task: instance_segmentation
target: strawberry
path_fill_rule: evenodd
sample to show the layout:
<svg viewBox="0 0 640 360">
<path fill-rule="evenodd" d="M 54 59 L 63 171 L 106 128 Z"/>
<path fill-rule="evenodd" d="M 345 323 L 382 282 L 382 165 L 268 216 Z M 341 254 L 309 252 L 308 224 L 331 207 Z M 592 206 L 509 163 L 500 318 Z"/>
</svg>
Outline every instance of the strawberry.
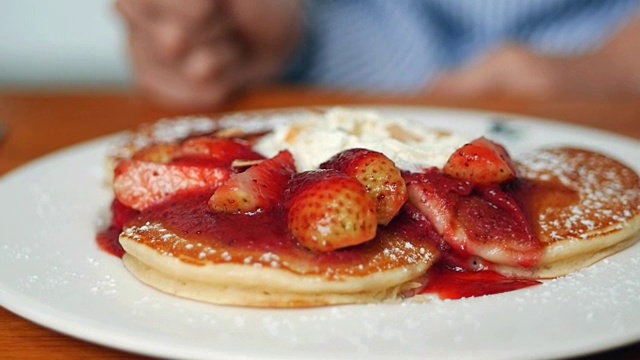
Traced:
<svg viewBox="0 0 640 360">
<path fill-rule="evenodd" d="M 114 179 L 114 189 L 117 200 L 123 205 L 136 210 L 142 210 L 162 201 L 178 192 L 193 189 L 209 189 L 213 190 L 229 179 L 233 171 L 231 167 L 234 160 L 252 160 L 263 159 L 263 156 L 253 151 L 248 142 L 242 140 L 229 138 L 215 138 L 207 136 L 198 136 L 186 140 L 181 143 L 162 144 L 154 144 L 139 151 L 133 155 L 131 160 L 123 160 L 116 167 Z"/>
<path fill-rule="evenodd" d="M 288 227 L 294 237 L 304 246 L 314 251 L 325 252 L 366 242 L 374 238 L 377 230 L 377 220 L 375 204 L 362 185 L 356 179 L 336 170 L 330 169 L 320 169 L 296 174 L 289 180 L 289 186 L 285 193 L 285 204 Z"/>
<path fill-rule="evenodd" d="M 409 204 L 419 210 L 428 220 L 450 248 L 454 251 L 454 256 L 447 260 L 458 262 L 460 258 L 479 257 L 476 263 L 480 264 L 477 270 L 486 265 L 486 261 L 502 265 L 527 267 L 536 266 L 542 254 L 541 242 L 534 235 L 527 222 L 526 217 L 513 198 L 496 186 L 479 188 L 474 191 L 472 183 L 457 180 L 443 174 L 436 169 L 430 169 L 424 173 L 413 176 L 408 185 Z"/>
<path fill-rule="evenodd" d="M 207 136 L 200 136 L 185 140 L 179 147 L 175 158 L 190 158 L 194 157 L 199 158 L 214 159 L 222 162 L 226 164 L 231 165 L 234 160 L 257 160 L 265 158 L 257 152 L 253 151 L 249 143 L 241 139 L 225 138 L 214 138 Z"/>
<path fill-rule="evenodd" d="M 235 160 L 255 160 L 264 159 L 263 156 L 253 151 L 249 143 L 245 140 L 229 138 L 215 138 L 207 136 L 199 136 L 186 139 L 181 143 L 163 143 L 153 144 L 140 150 L 132 156 L 132 159 L 158 163 L 168 163 L 178 159 L 197 159 L 196 162 L 205 163 L 208 159 L 220 164 L 229 165 Z"/>
<path fill-rule="evenodd" d="M 123 160 L 116 166 L 113 186 L 116 199 L 124 205 L 137 210 L 143 210 L 162 201 L 178 192 L 191 189 L 216 188 L 226 181 L 230 176 L 232 171 L 229 167 L 188 165 L 175 162 L 165 164 L 134 160 Z"/>
<path fill-rule="evenodd" d="M 243 172 L 232 175 L 230 179 L 218 188 L 209 200 L 208 204 L 213 211 L 227 213 L 251 213 L 268 210 L 276 206 L 281 200 L 290 177 L 295 173 L 294 159 L 289 151 L 283 151 L 274 157 L 252 166 Z"/>
<path fill-rule="evenodd" d="M 486 186 L 503 184 L 516 178 L 516 170 L 514 164 L 506 150 L 502 146 L 483 137 L 481 137 L 457 149 L 449 158 L 443 169 L 444 173 L 454 178 L 469 182 L 478 186 Z"/>
<path fill-rule="evenodd" d="M 338 154 L 326 162 L 320 165 L 321 168 L 337 170 L 357 179 L 360 183 L 364 185 L 369 195 L 376 204 L 376 210 L 379 224 L 387 225 L 399 211 L 407 199 L 406 185 L 400 171 L 395 165 L 393 161 L 381 153 L 365 149 L 349 149 Z"/>
<path fill-rule="evenodd" d="M 172 161 L 176 156 L 179 150 L 179 146 L 175 144 L 163 143 L 157 143 L 144 148 L 135 153 L 132 157 L 133 159 L 138 160 L 157 163 L 168 163 Z"/>
</svg>

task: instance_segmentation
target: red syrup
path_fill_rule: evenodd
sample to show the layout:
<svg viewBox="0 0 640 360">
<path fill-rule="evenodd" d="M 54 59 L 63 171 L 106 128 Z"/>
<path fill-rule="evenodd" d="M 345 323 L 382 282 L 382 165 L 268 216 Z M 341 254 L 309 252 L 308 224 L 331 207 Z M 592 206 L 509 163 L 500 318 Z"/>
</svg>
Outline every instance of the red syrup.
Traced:
<svg viewBox="0 0 640 360">
<path fill-rule="evenodd" d="M 426 287 L 422 290 L 421 294 L 437 294 L 440 299 L 448 299 L 452 300 L 457 299 L 490 295 L 508 292 L 534 286 L 540 284 L 539 281 L 527 279 L 510 278 L 490 270 L 476 271 L 459 271 L 448 266 L 443 262 L 439 262 L 429 270 L 429 277 Z"/>
<path fill-rule="evenodd" d="M 512 291 L 539 284 L 539 281 L 509 278 L 488 270 L 477 271 L 467 270 L 461 270 L 461 266 L 452 266 L 450 261 L 446 263 L 445 258 L 454 259 L 450 255 L 442 254 L 440 260 L 429 271 L 428 282 L 420 294 L 435 294 L 442 299 L 456 299 L 489 295 Z M 267 247 L 281 247 L 290 241 L 289 235 L 275 228 L 280 228 L 275 221 L 262 221 L 256 219 L 260 226 L 251 226 L 251 216 L 245 216 L 239 224 L 240 217 L 235 217 L 234 224 L 223 222 L 214 227 L 218 230 L 224 230 L 228 234 L 239 229 L 245 229 L 243 239 L 246 244 L 256 246 L 256 242 L 248 240 L 257 237 L 256 231 L 264 235 L 271 234 Z M 416 236 L 418 231 L 429 238 L 438 237 L 437 233 L 427 224 L 423 223 L 420 215 L 410 211 L 403 211 L 394 221 L 393 225 L 395 229 L 409 236 Z M 113 225 L 97 234 L 97 243 L 102 250 L 111 255 L 121 258 L 125 253 L 117 238 L 121 228 Z M 177 209 L 172 215 L 165 213 L 165 219 L 170 218 L 174 221 L 190 207 L 201 207 L 186 199 L 181 199 L 184 207 L 164 206 L 154 209 L 157 216 L 157 210 Z M 319 255 L 326 260 L 342 262 L 358 253 L 357 247 L 341 252 L 335 252 L 334 256 Z M 180 221 L 184 227 L 182 231 L 189 227 L 198 237 L 205 238 L 211 234 L 212 230 L 209 225 L 196 225 L 197 221 L 188 226 Z M 116 211 L 115 218 L 121 218 L 121 212 Z M 132 212 L 133 221 L 138 215 Z M 111 209 L 119 209 L 116 205 Z M 148 214 L 142 213 L 143 218 Z M 191 222 L 185 219 L 187 223 Z"/>
<path fill-rule="evenodd" d="M 125 252 L 119 242 L 119 235 L 124 225 L 137 216 L 140 212 L 127 207 L 114 198 L 111 205 L 111 212 L 112 216 L 111 225 L 106 229 L 98 232 L 96 239 L 98 246 L 104 251 L 110 254 L 121 258 Z"/>
<path fill-rule="evenodd" d="M 122 258 L 125 252 L 118 240 L 121 229 L 117 228 L 111 225 L 108 229 L 100 231 L 96 236 L 96 240 L 98 245 L 100 249 L 111 255 Z"/>
<path fill-rule="evenodd" d="M 130 221 L 138 222 L 146 219 L 160 217 L 173 224 L 174 229 L 184 234 L 189 233 L 205 241 L 209 237 L 219 238 L 219 234 L 231 235 L 231 242 L 224 245 L 242 248 L 246 246 L 267 249 L 289 249 L 291 258 L 302 255 L 301 262 L 312 261 L 330 266 L 357 260 L 368 245 L 355 247 L 323 254 L 315 254 L 305 249 L 294 241 L 283 224 L 284 216 L 239 216 L 219 217 L 206 210 L 207 194 L 197 194 L 193 196 L 178 196 L 172 199 L 166 204 L 141 213 L 124 207 L 115 200 L 112 206 L 114 224 L 107 229 L 98 233 L 96 240 L 101 250 L 118 257 L 123 257 L 124 251 L 118 241 L 118 236 L 123 224 Z M 379 232 L 383 234 L 391 233 L 402 238 L 420 238 L 420 241 L 429 243 L 441 253 L 439 259 L 429 271 L 426 286 L 418 293 L 423 294 L 434 294 L 443 299 L 457 299 L 490 295 L 513 291 L 541 284 L 541 282 L 530 279 L 510 278 L 491 271 L 491 264 L 483 264 L 479 270 L 472 265 L 473 258 L 453 254 L 441 237 L 419 211 L 408 203 L 388 228 L 380 227 Z M 520 183 L 506 191 L 517 200 L 518 206 L 503 209 L 519 220 L 526 218 L 529 222 L 548 202 L 559 202 L 554 206 L 564 206 L 575 201 L 574 194 L 558 184 L 535 181 Z M 221 244 L 220 239 L 212 242 Z M 267 242 L 258 240 L 268 238 Z"/>
</svg>

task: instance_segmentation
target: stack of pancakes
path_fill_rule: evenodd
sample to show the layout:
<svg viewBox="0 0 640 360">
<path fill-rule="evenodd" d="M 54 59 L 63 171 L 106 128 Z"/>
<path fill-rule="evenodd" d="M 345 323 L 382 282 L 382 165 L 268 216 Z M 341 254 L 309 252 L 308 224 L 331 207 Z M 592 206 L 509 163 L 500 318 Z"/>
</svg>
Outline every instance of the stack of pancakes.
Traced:
<svg viewBox="0 0 640 360">
<path fill-rule="evenodd" d="M 438 251 L 426 238 L 431 235 L 416 229 L 407 232 L 406 221 L 387 227 L 381 226 L 375 239 L 357 248 L 337 251 L 333 254 L 316 254 L 293 243 L 264 248 L 225 239 L 225 233 L 214 234 L 205 242 L 201 236 L 190 236 L 187 231 L 177 231 L 175 225 L 164 223 L 151 212 L 128 224 L 118 239 L 125 250 L 124 263 L 128 270 L 142 282 L 170 294 L 217 304 L 268 307 L 297 307 L 355 303 L 371 303 L 401 299 L 415 295 L 428 279 L 429 270 L 438 259 Z M 551 278 L 574 272 L 631 245 L 640 239 L 640 178 L 632 169 L 604 155 L 592 151 L 569 148 L 557 148 L 538 151 L 518 160 L 519 177 L 535 181 L 554 182 L 569 190 L 565 197 L 548 197 L 543 201 L 528 199 L 530 206 L 525 210 L 544 248 L 540 262 L 531 269 L 496 264 L 495 270 L 508 276 L 531 278 Z M 198 216 L 206 218 L 203 208 Z"/>
<path fill-rule="evenodd" d="M 408 237 L 391 229 L 380 230 L 376 239 L 358 248 L 325 254 L 316 254 L 295 245 L 277 247 L 268 251 L 261 249 L 248 249 L 226 242 L 222 232 L 219 239 L 209 239 L 206 246 L 197 240 L 177 235 L 166 229 L 162 223 L 144 223 L 130 225 L 120 236 L 120 241 L 126 252 L 124 259 L 125 266 L 141 281 L 165 292 L 183 297 L 219 304 L 246 306 L 275 307 L 302 307 L 354 303 L 370 303 L 409 297 L 422 287 L 424 275 L 436 259 L 436 251 L 426 243 L 422 237 Z"/>
</svg>

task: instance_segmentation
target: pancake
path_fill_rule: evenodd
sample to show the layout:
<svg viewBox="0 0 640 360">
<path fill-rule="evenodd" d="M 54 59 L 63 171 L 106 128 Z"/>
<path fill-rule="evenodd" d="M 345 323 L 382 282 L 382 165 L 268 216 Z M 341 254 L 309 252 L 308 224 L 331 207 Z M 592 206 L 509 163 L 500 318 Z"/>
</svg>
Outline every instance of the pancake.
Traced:
<svg viewBox="0 0 640 360">
<path fill-rule="evenodd" d="M 553 186 L 530 192 L 528 206 L 524 210 L 528 213 L 535 232 L 544 246 L 544 252 L 537 266 L 530 269 L 524 269 L 505 266 L 498 267 L 499 271 L 510 276 L 521 276 L 541 278 L 552 278 L 572 273 L 595 263 L 634 244 L 640 240 L 640 179 L 634 171 L 625 165 L 605 155 L 588 150 L 572 148 L 555 148 L 541 150 L 519 159 L 518 172 L 520 177 L 544 182 Z M 558 192 L 558 184 L 565 187 Z"/>
<path fill-rule="evenodd" d="M 146 284 L 173 295 L 217 304 L 260 307 L 298 307 L 391 301 L 409 297 L 422 287 L 421 279 L 436 259 L 437 252 L 427 240 L 426 235 L 413 231 L 400 223 L 380 230 L 374 240 L 353 248 L 323 253 L 315 253 L 301 246 L 281 229 L 283 225 L 278 219 L 266 214 L 253 219 L 253 228 L 245 225 L 247 220 L 243 215 L 218 216 L 199 206 L 179 208 L 181 202 L 166 204 L 129 224 L 120 235 L 120 241 L 125 251 L 124 264 L 132 274 Z M 185 224 L 167 218 L 153 219 L 168 209 L 183 216 L 187 212 L 191 220 Z M 195 223 L 205 223 L 216 225 L 198 229 L 199 236 L 180 236 Z M 234 224 L 245 231 L 229 230 Z"/>
</svg>

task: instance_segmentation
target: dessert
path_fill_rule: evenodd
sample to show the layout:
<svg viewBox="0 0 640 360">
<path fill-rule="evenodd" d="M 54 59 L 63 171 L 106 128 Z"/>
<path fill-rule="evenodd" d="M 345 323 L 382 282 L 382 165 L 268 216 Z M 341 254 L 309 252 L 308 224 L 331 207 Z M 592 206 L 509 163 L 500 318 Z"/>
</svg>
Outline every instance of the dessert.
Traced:
<svg viewBox="0 0 640 360">
<path fill-rule="evenodd" d="M 640 180 L 633 170 L 604 155 L 587 150 L 568 148 L 540 149 L 514 160 L 503 146 L 483 137 L 471 139 L 409 123 L 401 119 L 386 119 L 372 112 L 333 109 L 289 122 L 246 125 L 211 122 L 209 127 L 177 131 L 180 135 L 161 140 L 146 130 L 140 131 L 112 156 L 114 199 L 112 234 L 117 234 L 125 266 L 137 278 L 155 288 L 179 296 L 219 304 L 243 306 L 292 307 L 395 301 L 433 292 L 443 295 L 442 284 L 459 284 L 460 278 L 485 285 L 478 294 L 459 290 L 455 297 L 481 295 L 521 288 L 576 271 L 637 242 L 640 229 Z"/>
</svg>

